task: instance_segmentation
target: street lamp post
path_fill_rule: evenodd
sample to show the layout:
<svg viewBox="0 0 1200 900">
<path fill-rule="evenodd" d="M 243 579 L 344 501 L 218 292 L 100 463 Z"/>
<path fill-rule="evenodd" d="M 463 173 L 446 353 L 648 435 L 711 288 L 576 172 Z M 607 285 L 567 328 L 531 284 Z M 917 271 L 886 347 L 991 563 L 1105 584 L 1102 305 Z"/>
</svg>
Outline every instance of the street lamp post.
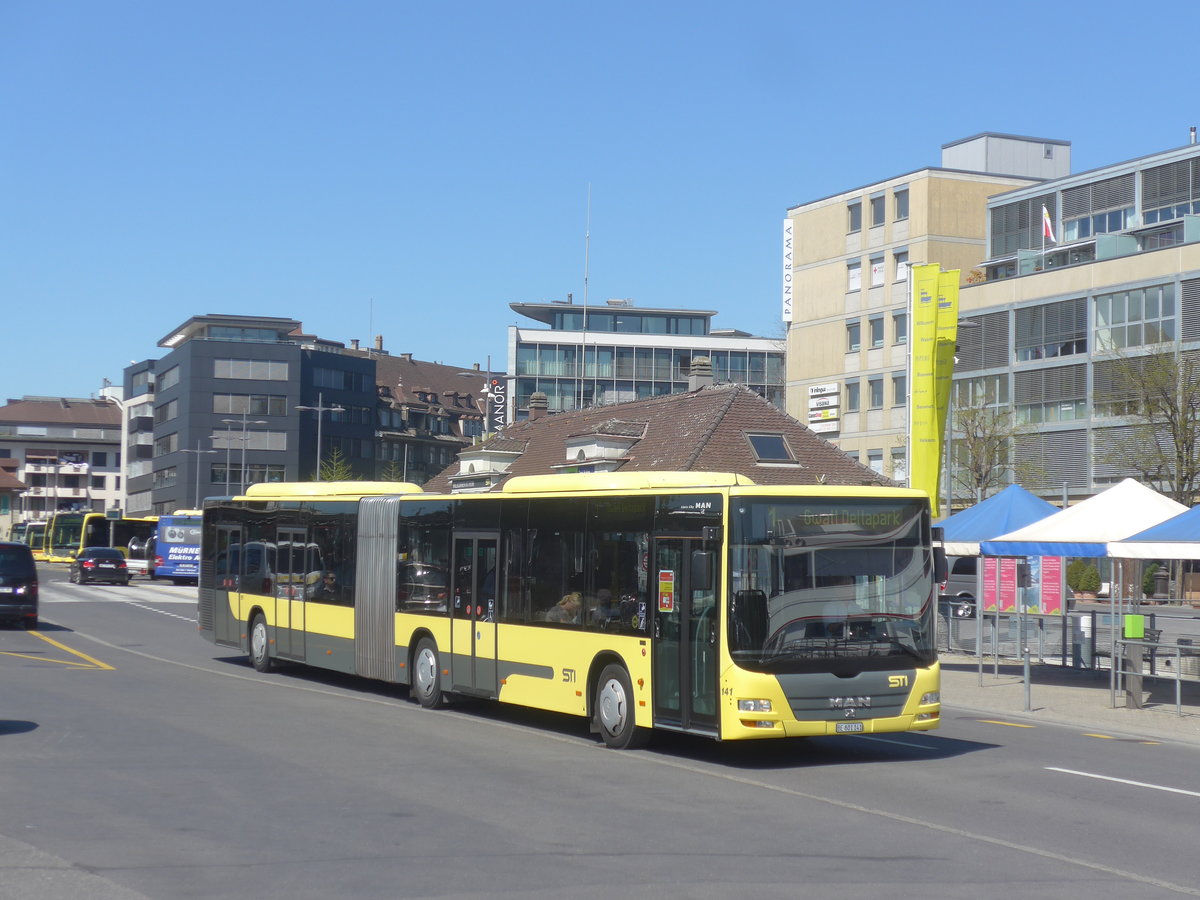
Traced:
<svg viewBox="0 0 1200 900">
<path fill-rule="evenodd" d="M 241 468 L 239 478 L 239 493 L 244 493 L 246 484 L 246 449 L 248 441 L 247 428 L 249 424 L 260 425 L 269 424 L 267 420 L 247 420 L 248 411 L 243 411 L 240 419 L 222 419 L 221 421 L 231 426 L 240 422 L 242 429 L 241 439 L 242 443 L 241 460 Z M 226 473 L 227 494 L 229 485 L 229 446 L 227 442 L 227 459 Z"/>
<path fill-rule="evenodd" d="M 195 476 L 195 497 L 193 509 L 199 509 L 200 489 L 201 461 L 198 456 L 201 454 L 216 454 L 216 449 L 200 450 L 200 439 L 197 439 L 196 445 L 196 449 L 184 449 L 180 451 L 184 454 L 196 454 Z M 228 478 L 228 466 L 226 470 Z"/>
<path fill-rule="evenodd" d="M 318 392 L 318 404 L 314 406 L 306 405 L 297 405 L 293 408 L 298 411 L 312 411 L 316 413 L 317 421 L 316 456 L 316 481 L 322 481 L 320 468 L 322 447 L 322 421 L 324 412 L 340 412 L 345 411 L 343 407 L 337 404 L 330 406 L 323 406 L 323 392 Z"/>
</svg>

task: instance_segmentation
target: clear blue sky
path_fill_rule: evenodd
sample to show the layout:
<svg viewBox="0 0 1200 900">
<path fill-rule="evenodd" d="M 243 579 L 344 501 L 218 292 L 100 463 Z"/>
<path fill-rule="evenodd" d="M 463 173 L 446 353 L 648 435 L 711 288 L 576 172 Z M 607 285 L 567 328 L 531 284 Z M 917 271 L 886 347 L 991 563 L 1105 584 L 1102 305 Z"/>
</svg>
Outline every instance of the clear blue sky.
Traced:
<svg viewBox="0 0 1200 900">
<path fill-rule="evenodd" d="M 382 333 L 386 349 L 453 365 L 504 364 L 511 301 L 583 298 L 588 190 L 591 194 L 589 301 L 632 297 L 636 305 L 716 309 L 718 326 L 778 335 L 780 222 L 789 206 L 939 162 L 941 145 L 985 130 L 1070 140 L 1075 172 L 1183 145 L 1189 125 L 1200 124 L 1194 53 L 1186 38 L 1198 18 L 1193 2 L 1159 2 L 1149 16 L 1078 2 L 1009 3 L 1001 9 L 960 3 L 462 2 L 458 3 L 93 0 L 6 0 L 0 4 L 0 323 L 3 395 L 90 395 L 131 361 L 163 355 L 156 341 L 190 315 L 212 312 L 296 317 L 311 333 L 346 342 Z"/>
</svg>

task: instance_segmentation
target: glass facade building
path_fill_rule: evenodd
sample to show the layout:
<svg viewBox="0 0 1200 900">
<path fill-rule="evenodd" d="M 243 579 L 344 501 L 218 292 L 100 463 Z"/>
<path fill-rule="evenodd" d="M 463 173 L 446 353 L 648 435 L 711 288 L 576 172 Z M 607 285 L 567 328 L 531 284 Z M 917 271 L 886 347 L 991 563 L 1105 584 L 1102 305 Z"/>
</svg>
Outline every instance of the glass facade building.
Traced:
<svg viewBox="0 0 1200 900">
<path fill-rule="evenodd" d="M 512 303 L 513 310 L 548 327 L 541 328 L 517 326 L 509 327 L 509 366 L 513 388 L 510 392 L 510 421 L 527 418 L 530 395 L 538 391 L 547 395 L 549 412 L 556 412 L 688 391 L 688 377 L 693 358 L 706 357 L 711 361 L 715 383 L 741 383 L 779 407 L 783 406 L 783 342 L 735 331 L 711 330 L 713 311 L 677 309 L 638 309 L 626 301 L 611 301 L 606 306 L 586 308 L 569 303 Z"/>
</svg>

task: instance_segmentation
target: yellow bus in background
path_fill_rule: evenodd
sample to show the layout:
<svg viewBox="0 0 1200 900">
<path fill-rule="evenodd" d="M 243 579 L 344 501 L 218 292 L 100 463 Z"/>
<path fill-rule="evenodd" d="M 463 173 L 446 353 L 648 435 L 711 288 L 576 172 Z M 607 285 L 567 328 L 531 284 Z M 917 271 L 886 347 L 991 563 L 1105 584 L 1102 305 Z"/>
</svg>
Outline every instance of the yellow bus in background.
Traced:
<svg viewBox="0 0 1200 900">
<path fill-rule="evenodd" d="M 113 519 L 101 512 L 58 512 L 51 517 L 45 531 L 43 560 L 51 562 L 71 562 L 84 547 L 112 547 L 119 550 L 126 556 L 139 553 L 145 542 L 154 536 L 158 517 L 132 518 L 118 517 Z"/>
<path fill-rule="evenodd" d="M 22 542 L 26 543 L 30 548 L 35 561 L 45 560 L 45 552 L 44 545 L 47 522 L 29 522 L 26 526 L 22 538 Z"/>
<path fill-rule="evenodd" d="M 730 740 L 929 730 L 940 722 L 939 670 L 935 637 L 937 562 L 928 497 L 920 491 L 885 487 L 758 486 L 744 476 L 718 473 L 651 472 L 568 474 L 511 478 L 494 493 L 434 494 L 404 483 L 255 484 L 243 497 L 211 499 L 204 510 L 199 601 L 199 630 L 209 640 L 246 651 L 255 668 L 265 672 L 275 660 L 298 662 L 409 686 L 410 696 L 432 709 L 457 696 L 484 698 L 583 717 L 611 748 L 634 747 L 656 728 Z"/>
</svg>

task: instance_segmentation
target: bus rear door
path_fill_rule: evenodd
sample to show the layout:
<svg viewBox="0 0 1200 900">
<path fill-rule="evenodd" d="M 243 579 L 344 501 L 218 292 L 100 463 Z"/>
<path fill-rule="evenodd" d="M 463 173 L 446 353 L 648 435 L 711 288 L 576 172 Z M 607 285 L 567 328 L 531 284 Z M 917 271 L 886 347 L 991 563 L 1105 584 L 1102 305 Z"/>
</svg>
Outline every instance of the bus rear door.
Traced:
<svg viewBox="0 0 1200 900">
<path fill-rule="evenodd" d="M 453 690 L 495 696 L 498 690 L 495 591 L 498 535 L 461 533 L 455 536 L 452 561 L 451 607 L 452 625 L 451 645 Z"/>
</svg>

